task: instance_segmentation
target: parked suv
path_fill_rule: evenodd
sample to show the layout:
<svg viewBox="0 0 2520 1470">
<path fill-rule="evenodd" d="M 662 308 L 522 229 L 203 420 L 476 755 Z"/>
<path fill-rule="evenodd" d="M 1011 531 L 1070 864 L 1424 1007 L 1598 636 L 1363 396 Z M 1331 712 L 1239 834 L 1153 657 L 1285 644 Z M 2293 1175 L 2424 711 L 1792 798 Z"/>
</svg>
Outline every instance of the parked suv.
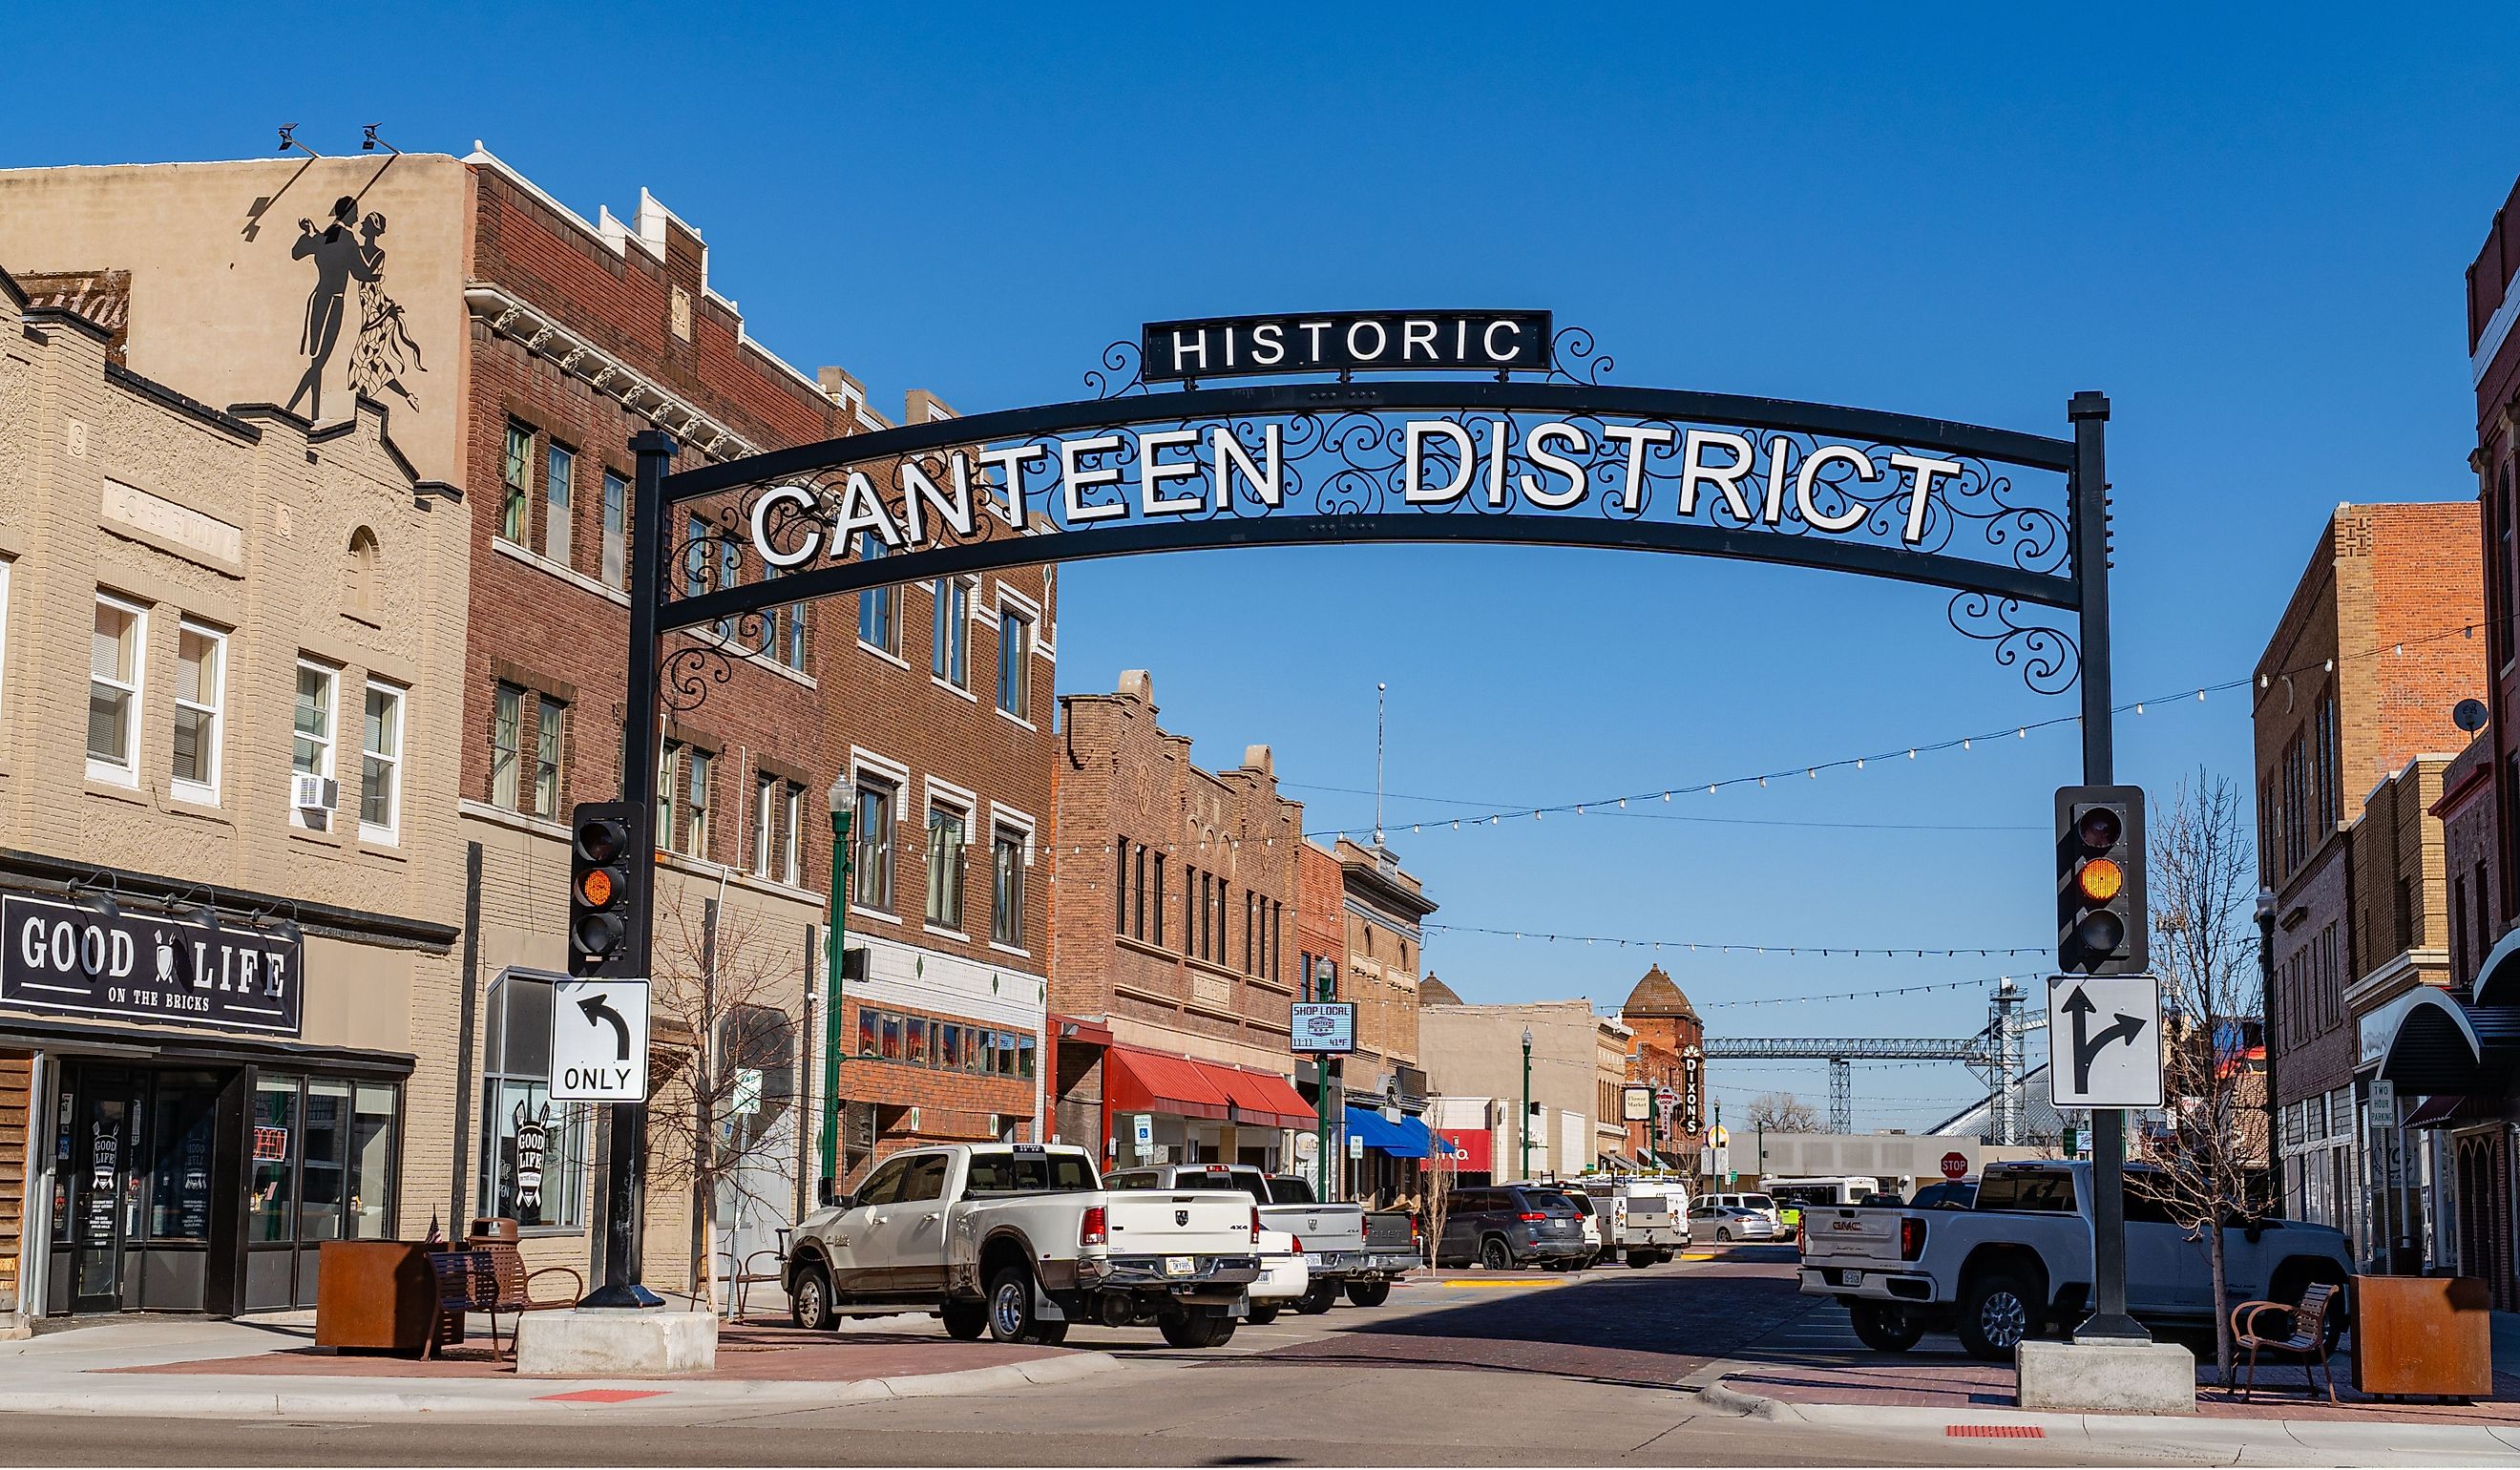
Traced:
<svg viewBox="0 0 2520 1470">
<path fill-rule="evenodd" d="M 1443 1234 L 1435 1249 L 1436 1266 L 1475 1264 L 1499 1270 L 1537 1264 L 1557 1268 L 1579 1266 L 1588 1260 L 1595 1248 L 1583 1229 L 1583 1215 L 1559 1189 L 1523 1186 L 1458 1188 L 1449 1196 Z"/>
</svg>

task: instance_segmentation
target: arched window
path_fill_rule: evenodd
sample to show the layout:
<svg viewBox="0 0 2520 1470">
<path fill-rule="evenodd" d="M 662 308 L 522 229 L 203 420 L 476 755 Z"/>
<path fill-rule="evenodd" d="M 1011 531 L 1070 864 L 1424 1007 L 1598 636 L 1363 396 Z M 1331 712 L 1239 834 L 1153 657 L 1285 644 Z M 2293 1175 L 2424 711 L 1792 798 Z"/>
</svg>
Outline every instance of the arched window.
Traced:
<svg viewBox="0 0 2520 1470">
<path fill-rule="evenodd" d="M 381 550 L 375 532 L 362 525 L 352 533 L 348 544 L 343 571 L 342 604 L 344 611 L 371 622 L 380 621 L 382 613 Z"/>
</svg>

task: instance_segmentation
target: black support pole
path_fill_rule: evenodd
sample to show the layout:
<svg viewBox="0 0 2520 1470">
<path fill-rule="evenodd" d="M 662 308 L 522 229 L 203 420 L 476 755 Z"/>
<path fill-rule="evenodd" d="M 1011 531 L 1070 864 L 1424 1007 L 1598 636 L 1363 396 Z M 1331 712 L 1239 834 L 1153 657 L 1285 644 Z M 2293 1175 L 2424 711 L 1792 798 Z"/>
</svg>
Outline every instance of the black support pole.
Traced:
<svg viewBox="0 0 2520 1470">
<path fill-rule="evenodd" d="M 2114 781 L 2111 654 L 2108 603 L 2107 483 L 2104 449 L 2109 404 L 2104 394 L 2089 390 L 2076 393 L 2069 403 L 2075 449 L 2071 485 L 2074 569 L 2081 593 L 2080 617 L 2083 756 L 2085 784 L 2108 784 Z M 2074 1331 L 2077 1339 L 2150 1341 L 2148 1332 L 2127 1314 L 2124 1202 L 2125 1110 L 2112 1108 L 2092 1110 L 2095 1311 Z"/>
<path fill-rule="evenodd" d="M 672 438 L 661 430 L 648 429 L 628 441 L 637 461 L 630 532 L 631 597 L 622 744 L 621 800 L 641 809 L 640 821 L 652 844 L 659 706 L 657 624 L 668 547 L 663 481 L 677 448 Z M 603 1197 L 601 1280 L 580 1305 L 597 1308 L 653 1308 L 662 1301 L 642 1284 L 641 1231 L 644 1210 L 647 1111 L 644 1102 L 610 1103 L 606 1181 Z M 652 974 L 652 894 L 631 912 L 628 949 L 640 977 Z"/>
</svg>

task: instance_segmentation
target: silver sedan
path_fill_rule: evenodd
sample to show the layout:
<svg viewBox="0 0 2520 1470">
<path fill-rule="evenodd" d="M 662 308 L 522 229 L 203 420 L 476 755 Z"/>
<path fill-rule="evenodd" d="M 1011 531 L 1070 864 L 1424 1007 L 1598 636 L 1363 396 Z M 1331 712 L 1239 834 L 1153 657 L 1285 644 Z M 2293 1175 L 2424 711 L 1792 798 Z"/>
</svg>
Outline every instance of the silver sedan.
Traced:
<svg viewBox="0 0 2520 1470">
<path fill-rule="evenodd" d="M 1689 1238 L 1692 1245 L 1714 1242 L 1728 1244 L 1739 1241 L 1773 1241 L 1777 1236 L 1777 1227 L 1764 1213 L 1737 1207 L 1698 1206 L 1689 1212 Z"/>
</svg>

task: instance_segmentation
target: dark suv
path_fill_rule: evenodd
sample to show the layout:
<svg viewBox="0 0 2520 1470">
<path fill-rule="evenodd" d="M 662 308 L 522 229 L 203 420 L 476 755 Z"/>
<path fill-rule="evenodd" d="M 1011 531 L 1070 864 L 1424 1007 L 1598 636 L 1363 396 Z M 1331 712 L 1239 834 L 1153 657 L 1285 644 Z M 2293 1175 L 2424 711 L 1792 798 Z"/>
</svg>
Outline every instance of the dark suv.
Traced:
<svg viewBox="0 0 2520 1470">
<path fill-rule="evenodd" d="M 1585 1265 L 1592 1253 L 1579 1209 L 1560 1191 L 1552 1188 L 1499 1186 L 1456 1189 L 1448 1198 L 1443 1234 L 1435 1249 L 1435 1266 L 1480 1265 L 1497 1270 L 1538 1264 L 1564 1270 Z"/>
</svg>

